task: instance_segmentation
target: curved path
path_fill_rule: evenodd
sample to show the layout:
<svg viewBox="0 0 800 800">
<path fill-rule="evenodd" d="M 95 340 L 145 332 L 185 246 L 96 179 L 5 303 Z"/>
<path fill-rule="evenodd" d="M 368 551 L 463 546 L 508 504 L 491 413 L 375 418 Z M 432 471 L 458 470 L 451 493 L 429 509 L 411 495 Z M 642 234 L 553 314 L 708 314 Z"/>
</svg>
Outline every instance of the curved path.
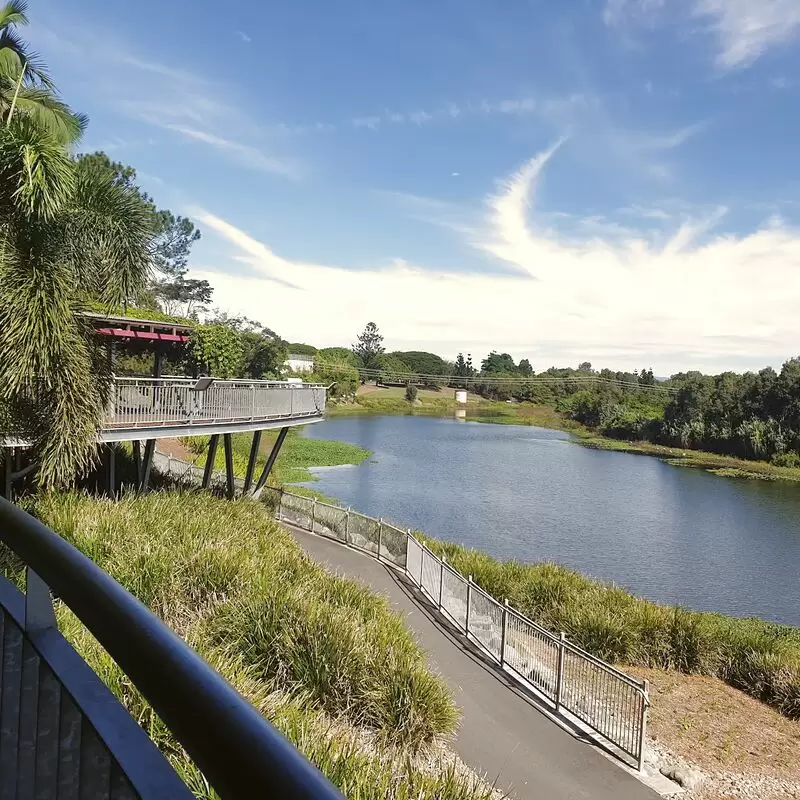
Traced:
<svg viewBox="0 0 800 800">
<path fill-rule="evenodd" d="M 404 615 L 431 663 L 449 685 L 464 715 L 454 743 L 454 748 L 463 761 L 517 800 L 656 800 L 660 796 L 593 748 L 550 721 L 509 678 L 474 649 L 433 618 L 432 611 L 416 601 L 415 591 L 399 572 L 363 554 L 326 539 L 286 526 L 298 542 L 311 557 L 340 574 L 360 580 L 388 598 L 392 606 Z"/>
</svg>

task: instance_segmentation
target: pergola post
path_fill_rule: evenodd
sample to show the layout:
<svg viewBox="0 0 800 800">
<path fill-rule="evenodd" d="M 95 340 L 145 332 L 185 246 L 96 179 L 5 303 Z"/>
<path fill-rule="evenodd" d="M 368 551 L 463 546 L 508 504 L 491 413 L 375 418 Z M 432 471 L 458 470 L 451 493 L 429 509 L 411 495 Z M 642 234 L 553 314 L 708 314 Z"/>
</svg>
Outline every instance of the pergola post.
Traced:
<svg viewBox="0 0 800 800">
<path fill-rule="evenodd" d="M 264 467 L 260 477 L 253 492 L 254 495 L 262 490 L 280 451 L 289 429 L 287 426 L 281 429 Z"/>
<path fill-rule="evenodd" d="M 235 485 L 233 463 L 232 438 L 231 433 L 224 433 L 223 436 L 226 476 L 226 493 L 229 500 L 235 498 Z"/>
<path fill-rule="evenodd" d="M 210 436 L 207 456 L 202 483 L 202 488 L 206 489 L 209 488 L 213 472 L 219 438 L 219 434 L 214 434 Z"/>
<path fill-rule="evenodd" d="M 243 490 L 245 494 L 249 492 L 251 488 L 256 464 L 261 441 L 262 434 L 262 430 L 255 430 L 253 434 L 252 442 L 248 462 L 244 483 L 244 488 Z"/>
</svg>

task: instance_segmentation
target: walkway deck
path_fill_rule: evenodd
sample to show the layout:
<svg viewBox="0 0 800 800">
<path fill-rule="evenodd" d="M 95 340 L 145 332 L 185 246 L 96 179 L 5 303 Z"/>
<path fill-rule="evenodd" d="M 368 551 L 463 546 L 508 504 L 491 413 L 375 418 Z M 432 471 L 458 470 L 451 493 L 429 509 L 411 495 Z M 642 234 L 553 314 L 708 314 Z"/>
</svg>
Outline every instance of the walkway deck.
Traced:
<svg viewBox="0 0 800 800">
<path fill-rule="evenodd" d="M 432 619 L 425 607 L 417 602 L 410 586 L 398 572 L 354 550 L 294 528 L 288 529 L 310 556 L 341 574 L 361 581 L 387 597 L 394 608 L 403 614 L 426 653 L 433 668 L 441 674 L 452 690 L 463 717 L 454 745 L 464 762 L 496 783 L 497 787 L 519 800 L 656 800 L 660 796 L 594 749 L 558 727 L 539 711 L 511 681 L 476 650 L 472 650 Z"/>
</svg>

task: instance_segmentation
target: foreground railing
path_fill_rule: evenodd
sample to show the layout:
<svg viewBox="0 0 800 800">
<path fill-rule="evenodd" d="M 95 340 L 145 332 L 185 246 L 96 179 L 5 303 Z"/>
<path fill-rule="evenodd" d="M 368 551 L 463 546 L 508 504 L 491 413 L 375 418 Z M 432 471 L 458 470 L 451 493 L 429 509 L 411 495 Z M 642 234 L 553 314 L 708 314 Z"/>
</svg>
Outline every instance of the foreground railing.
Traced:
<svg viewBox="0 0 800 800">
<path fill-rule="evenodd" d="M 499 602 L 479 587 L 470 576 L 465 577 L 406 530 L 351 510 L 267 486 L 261 498 L 274 507 L 278 519 L 357 548 L 402 569 L 444 615 L 512 676 L 550 701 L 554 711 L 579 721 L 600 736 L 616 754 L 628 757 L 641 771 L 644 758 L 648 701 L 648 683 L 631 677 L 568 641 L 564 634 L 555 635 L 509 606 Z"/>
<path fill-rule="evenodd" d="M 105 428 L 125 428 L 265 421 L 321 416 L 325 411 L 326 389 L 320 385 L 262 381 L 233 381 L 173 378 L 121 378 L 115 378 L 112 403 Z"/>
<path fill-rule="evenodd" d="M 6 578 L 0 581 L 0 798 L 83 797 L 95 800 L 168 800 L 193 797 L 144 732 L 58 632 L 49 589 L 72 610 L 143 695 L 222 798 L 285 797 L 329 800 L 342 797 L 268 722 L 188 646 L 99 567 L 55 533 L 7 501 L 0 499 L 0 538 L 27 566 L 27 592 L 24 596 Z"/>
</svg>

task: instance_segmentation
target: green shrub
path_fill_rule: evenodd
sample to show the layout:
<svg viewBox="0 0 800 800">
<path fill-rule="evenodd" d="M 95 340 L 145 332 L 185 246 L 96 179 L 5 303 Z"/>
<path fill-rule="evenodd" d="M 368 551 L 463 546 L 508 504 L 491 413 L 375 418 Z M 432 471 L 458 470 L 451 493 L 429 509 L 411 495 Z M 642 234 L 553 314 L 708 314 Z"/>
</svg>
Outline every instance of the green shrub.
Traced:
<svg viewBox="0 0 800 800">
<path fill-rule="evenodd" d="M 498 561 L 485 554 L 453 544 L 428 540 L 433 550 L 446 557 L 463 574 L 470 574 L 481 587 L 498 598 L 507 598 L 512 605 L 554 632 L 563 631 L 580 646 L 608 661 L 713 675 L 773 706 L 787 716 L 800 720 L 800 629 L 755 619 L 734 619 L 722 615 L 664 606 L 634 596 L 619 587 L 598 582 L 555 564 L 524 564 Z"/>
<path fill-rule="evenodd" d="M 778 453 L 772 456 L 771 463 L 776 466 L 782 467 L 795 468 L 800 467 L 800 455 L 795 451 L 790 451 L 783 453 Z"/>
<path fill-rule="evenodd" d="M 257 502 L 232 503 L 201 493 L 156 493 L 112 502 L 71 494 L 40 496 L 31 509 L 157 613 L 250 700 L 350 797 L 373 798 L 473 800 L 489 797 L 487 788 L 461 776 L 446 765 L 420 770 L 414 758 L 415 752 L 454 730 L 459 715 L 443 682 L 427 669 L 422 652 L 386 601 L 357 583 L 334 576 L 312 562 Z M 199 797 L 214 797 L 165 727 L 105 653 L 66 608 L 58 609 L 63 631 L 156 741 Z M 2 565 L 14 571 L 16 563 L 9 560 Z"/>
<path fill-rule="evenodd" d="M 405 397 L 406 401 L 412 402 L 416 401 L 418 392 L 416 385 L 410 383 L 406 385 L 405 393 Z"/>
</svg>

